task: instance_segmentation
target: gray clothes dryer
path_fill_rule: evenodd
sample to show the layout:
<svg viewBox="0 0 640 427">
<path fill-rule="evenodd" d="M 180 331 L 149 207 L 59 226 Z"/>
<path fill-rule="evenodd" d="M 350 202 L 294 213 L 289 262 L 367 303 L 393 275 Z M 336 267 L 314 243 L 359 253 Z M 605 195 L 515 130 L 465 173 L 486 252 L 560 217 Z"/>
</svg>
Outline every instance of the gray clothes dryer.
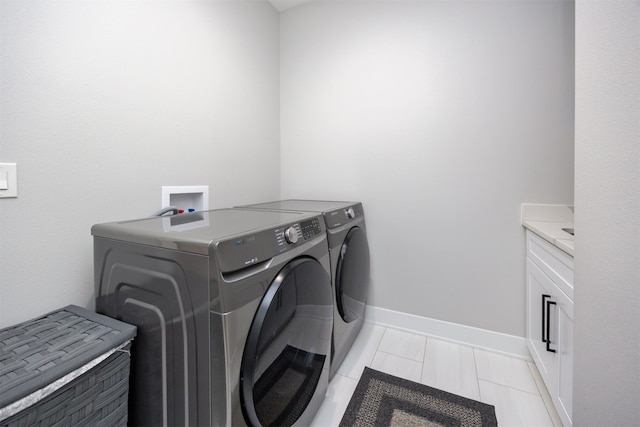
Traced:
<svg viewBox="0 0 640 427">
<path fill-rule="evenodd" d="M 93 226 L 96 296 L 96 311 L 138 326 L 138 334 L 133 344 L 130 389 L 130 424 L 135 425 L 173 426 L 308 425 L 322 402 L 328 385 L 333 309 L 327 237 L 322 216 L 315 213 L 222 209 L 210 211 L 97 225 Z"/>
<path fill-rule="evenodd" d="M 331 275 L 334 294 L 334 325 L 332 337 L 332 356 L 330 372 L 330 379 L 334 376 L 349 351 L 363 324 L 370 281 L 370 260 L 363 208 L 361 202 L 326 201 L 289 199 L 280 201 L 249 205 L 240 208 L 287 211 L 317 212 L 322 214 L 326 225 L 331 263 Z"/>
</svg>

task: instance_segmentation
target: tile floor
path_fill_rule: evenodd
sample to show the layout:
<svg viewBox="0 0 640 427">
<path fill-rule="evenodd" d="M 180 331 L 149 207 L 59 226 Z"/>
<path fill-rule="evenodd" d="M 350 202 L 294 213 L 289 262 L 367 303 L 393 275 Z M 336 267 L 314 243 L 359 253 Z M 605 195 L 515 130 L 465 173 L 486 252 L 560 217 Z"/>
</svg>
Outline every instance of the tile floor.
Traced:
<svg viewBox="0 0 640 427">
<path fill-rule="evenodd" d="M 323 427 L 338 426 L 364 367 L 368 366 L 374 369 L 487 403 L 495 406 L 499 427 L 540 426 L 553 426 L 558 427 L 562 425 L 551 403 L 548 393 L 542 384 L 542 380 L 533 362 L 510 357 L 484 350 L 368 323 L 365 323 L 352 348 L 330 384 L 326 397 L 313 422 L 312 427 Z"/>
</svg>

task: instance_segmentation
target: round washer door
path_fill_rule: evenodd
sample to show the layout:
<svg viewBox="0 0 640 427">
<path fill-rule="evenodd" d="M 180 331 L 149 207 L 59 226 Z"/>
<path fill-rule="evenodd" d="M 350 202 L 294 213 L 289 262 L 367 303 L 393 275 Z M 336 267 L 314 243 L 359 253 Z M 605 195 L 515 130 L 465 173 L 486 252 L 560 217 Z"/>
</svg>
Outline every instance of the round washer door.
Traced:
<svg viewBox="0 0 640 427">
<path fill-rule="evenodd" d="M 364 318 L 365 306 L 369 289 L 370 271 L 369 248 L 365 231 L 358 227 L 354 227 L 348 233 L 342 245 L 337 263 L 336 278 L 336 303 L 339 314 L 345 322 L 351 322 L 360 318 Z"/>
<path fill-rule="evenodd" d="M 332 293 L 329 275 L 319 262 L 310 258 L 303 257 L 293 260 L 282 269 L 271 284 L 260 303 L 250 328 L 242 359 L 240 389 L 243 411 L 247 424 L 254 426 L 267 425 L 290 426 L 304 414 L 305 410 L 314 399 L 322 399 L 326 386 L 322 390 L 318 388 L 322 373 L 324 382 L 328 381 L 329 356 L 333 321 Z"/>
</svg>

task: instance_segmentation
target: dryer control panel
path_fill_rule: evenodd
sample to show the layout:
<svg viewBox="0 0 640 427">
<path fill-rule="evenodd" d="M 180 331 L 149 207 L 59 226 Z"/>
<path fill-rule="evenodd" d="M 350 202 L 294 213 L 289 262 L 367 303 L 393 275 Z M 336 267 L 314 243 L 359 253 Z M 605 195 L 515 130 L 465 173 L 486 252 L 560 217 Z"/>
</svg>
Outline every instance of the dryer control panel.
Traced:
<svg viewBox="0 0 640 427">
<path fill-rule="evenodd" d="M 327 228 L 335 228 L 341 226 L 364 216 L 362 204 L 358 203 L 351 206 L 349 206 L 325 213 L 325 219 Z"/>
<path fill-rule="evenodd" d="M 219 264 L 221 272 L 233 272 L 267 260 L 279 254 L 301 245 L 325 233 L 324 224 L 319 216 L 308 220 L 294 223 L 286 224 L 274 229 L 259 232 L 223 241 L 218 244 L 218 256 Z"/>
</svg>

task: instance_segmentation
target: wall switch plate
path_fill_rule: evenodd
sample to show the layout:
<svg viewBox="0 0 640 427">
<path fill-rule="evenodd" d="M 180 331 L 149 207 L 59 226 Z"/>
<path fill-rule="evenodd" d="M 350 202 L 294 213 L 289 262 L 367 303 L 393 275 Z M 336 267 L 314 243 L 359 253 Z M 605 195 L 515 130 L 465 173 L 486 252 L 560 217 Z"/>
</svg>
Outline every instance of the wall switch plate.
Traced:
<svg viewBox="0 0 640 427">
<path fill-rule="evenodd" d="M 18 197 L 17 188 L 17 163 L 0 163 L 0 198 L 14 198 Z"/>
<path fill-rule="evenodd" d="M 162 208 L 170 206 L 174 206 L 184 213 L 208 210 L 209 208 L 209 186 L 162 186 Z"/>
</svg>

